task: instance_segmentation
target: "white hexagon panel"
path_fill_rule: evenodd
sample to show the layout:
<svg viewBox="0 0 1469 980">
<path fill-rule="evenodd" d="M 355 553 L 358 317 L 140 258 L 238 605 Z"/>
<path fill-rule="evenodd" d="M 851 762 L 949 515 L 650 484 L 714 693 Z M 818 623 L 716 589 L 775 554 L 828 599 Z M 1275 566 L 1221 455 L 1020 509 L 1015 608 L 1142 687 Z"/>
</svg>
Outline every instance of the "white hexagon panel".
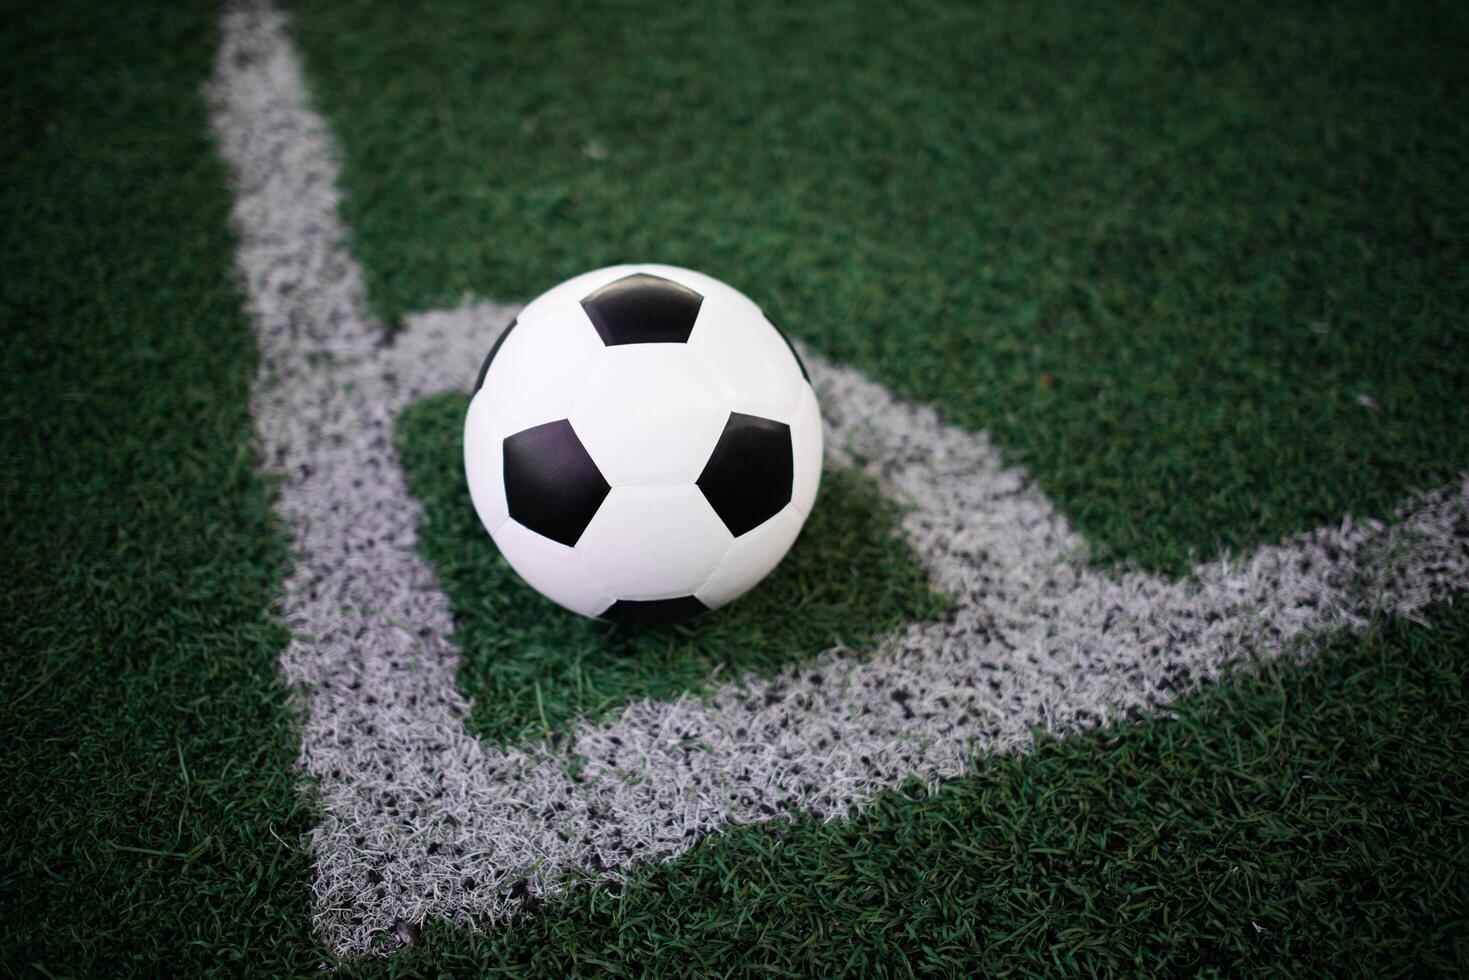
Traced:
<svg viewBox="0 0 1469 980">
<path fill-rule="evenodd" d="M 651 623 L 677 619 L 723 605 L 744 593 L 772 570 L 794 542 L 814 501 L 820 477 L 822 432 L 816 397 L 793 350 L 753 301 L 712 277 L 666 265 L 629 265 L 596 270 L 563 283 L 534 300 L 487 357 L 465 423 L 465 462 L 473 504 L 504 556 L 529 584 L 569 610 L 618 622 Z"/>
<path fill-rule="evenodd" d="M 735 411 L 789 421 L 793 415 L 803 392 L 811 390 L 800 365 L 783 336 L 762 317 L 752 321 L 745 304 L 732 302 L 725 298 L 711 298 L 706 300 L 686 346 L 712 378 Z"/>
<path fill-rule="evenodd" d="M 734 540 L 717 567 L 695 593 L 695 597 L 711 608 L 722 606 L 745 593 L 772 571 L 794 542 L 804 524 L 804 514 L 789 502 L 773 517 Z"/>
<path fill-rule="evenodd" d="M 503 442 L 505 433 L 491 415 L 488 398 L 474 398 L 465 419 L 464 436 L 466 476 L 473 504 L 485 527 L 493 534 L 509 516 L 503 476 Z"/>
<path fill-rule="evenodd" d="M 605 348 L 590 324 L 572 317 L 543 316 L 530 321 L 516 321 L 502 336 L 482 372 L 479 391 L 488 401 L 491 414 L 508 433 L 566 417 L 586 383 L 587 378 Z"/>
<path fill-rule="evenodd" d="M 638 601 L 670 599 L 688 595 L 708 578 L 726 555 L 734 537 L 695 485 L 620 487 L 612 490 L 576 546 L 600 581 L 617 583 L 618 598 Z"/>
<path fill-rule="evenodd" d="M 611 486 L 692 484 L 698 477 L 729 416 L 730 407 L 720 390 L 683 343 L 617 345 L 606 349 L 588 377 L 569 419 Z"/>
</svg>

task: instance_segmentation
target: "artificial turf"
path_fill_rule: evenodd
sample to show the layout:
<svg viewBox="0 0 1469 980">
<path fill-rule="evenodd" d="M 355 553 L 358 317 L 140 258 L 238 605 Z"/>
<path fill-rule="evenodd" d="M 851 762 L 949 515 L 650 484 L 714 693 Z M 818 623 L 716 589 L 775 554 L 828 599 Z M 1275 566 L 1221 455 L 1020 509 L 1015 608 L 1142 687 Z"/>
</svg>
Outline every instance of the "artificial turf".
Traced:
<svg viewBox="0 0 1469 980">
<path fill-rule="evenodd" d="M 230 199 L 199 93 L 214 54 L 214 13 L 208 5 L 118 6 L 47 2 L 9 11 L 0 39 L 6 125 L 1 127 L 0 248 L 0 446 L 0 703 L 0 972 L 51 976 L 184 975 L 269 962 L 271 973 L 305 970 L 322 958 L 305 939 L 309 907 L 303 834 L 317 819 L 291 768 L 299 748 L 275 668 L 285 633 L 266 617 L 284 572 L 284 548 L 255 468 L 246 395 L 257 357 L 231 277 Z"/>
<path fill-rule="evenodd" d="M 598 623 L 558 608 L 522 582 L 493 545 L 470 504 L 463 466 L 462 430 L 469 399 L 462 394 L 444 394 L 411 405 L 399 422 L 397 438 L 412 492 L 424 503 L 426 517 L 420 541 L 454 607 L 455 641 L 462 651 L 459 686 L 474 702 L 469 724 L 481 736 L 507 744 L 564 730 L 581 718 L 596 718 L 636 698 L 673 699 L 717 681 L 775 669 L 840 644 L 859 649 L 901 624 L 941 615 L 949 603 L 929 585 L 896 528 L 896 510 L 870 479 L 853 470 L 828 470 L 813 514 L 792 550 L 766 582 L 727 608 L 674 626 L 628 628 Z"/>
<path fill-rule="evenodd" d="M 315 93 L 345 148 L 345 214 L 378 311 L 389 318 L 474 296 L 524 300 L 571 274 L 613 262 L 646 260 L 688 265 L 730 280 L 821 353 L 940 407 L 951 421 L 992 432 L 1088 536 L 1097 558 L 1180 572 L 1190 560 L 1362 513 L 1384 515 L 1409 489 L 1447 481 L 1469 458 L 1469 279 L 1463 272 L 1469 235 L 1469 7 L 1461 3 L 912 3 L 515 3 L 323 1 L 300 5 L 295 18 Z"/>
<path fill-rule="evenodd" d="M 1469 691 L 1464 684 L 1469 612 L 1435 607 L 1422 625 L 1386 619 L 1364 637 L 1338 637 L 1310 667 L 1279 664 L 1188 698 L 1170 714 L 1041 746 L 1029 757 L 987 760 L 931 797 L 891 792 L 854 820 L 737 828 L 613 890 L 580 889 L 480 935 L 431 922 L 416 947 L 389 960 L 338 964 L 311 939 L 307 830 L 318 818 L 292 771 L 298 741 L 274 665 L 285 636 L 266 613 L 281 587 L 285 556 L 251 448 L 247 395 L 256 357 L 231 279 L 225 176 L 213 153 L 200 92 L 214 49 L 212 9 L 51 0 L 7 11 L 0 198 L 0 367 L 0 535 L 0 832 L 0 972 L 45 975 L 304 974 L 325 967 L 367 975 L 530 972 L 841 974 L 1112 973 L 1469 973 Z M 1210 275 L 1186 285 L 1213 312 L 1173 364 L 1146 322 L 1135 348 L 1088 333 L 1121 390 L 1135 373 L 1154 401 L 1111 440 L 1192 461 L 1199 423 L 1143 424 L 1161 413 L 1225 407 L 1188 389 L 1190 342 L 1244 353 L 1239 374 L 1208 397 L 1239 391 L 1249 420 L 1280 402 L 1276 440 L 1225 439 L 1202 483 L 1106 481 L 1120 462 L 1076 469 L 1068 508 L 1091 507 L 1088 532 L 1150 510 L 1162 485 L 1193 536 L 1112 529 L 1104 549 L 1163 566 L 1194 544 L 1239 540 L 1463 466 L 1460 404 L 1432 405 L 1459 372 L 1464 283 L 1444 266 L 1466 246 L 1458 193 L 1463 157 L 1460 67 L 1442 60 L 1461 31 L 1452 11 L 1427 38 L 1427 5 L 1382 13 L 1336 6 L 1312 11 L 1320 37 L 1305 33 L 1294 10 L 1269 13 L 1267 82 L 1293 92 L 1340 80 L 1346 159 L 1367 163 L 1363 221 L 1303 252 L 1302 295 L 1334 290 L 1383 352 L 1376 366 L 1328 320 L 1315 354 L 1328 381 L 1306 376 L 1243 293 Z M 996 75 L 1059 80 L 1033 97 L 1040 110 L 1107 95 L 1098 112 L 1180 115 L 1174 97 L 1215 121 L 1194 127 L 1189 162 L 1209 175 L 1213 154 L 1237 155 L 1238 86 L 1210 104 L 1199 84 L 1098 90 L 1096 74 L 1042 70 L 1092 65 L 1051 8 L 1055 33 L 1009 31 Z M 389 181 L 430 186 L 456 171 L 423 163 L 413 140 L 447 110 L 430 99 L 403 111 L 396 140 L 380 135 L 377 178 L 354 165 L 347 195 L 361 214 Z M 1172 37 L 1184 7 L 1163 7 L 1139 34 L 1187 79 L 1238 75 L 1239 22 Z M 854 326 L 850 350 L 868 369 L 954 404 L 934 349 L 955 343 L 941 321 L 905 320 L 899 343 L 879 364 Z M 1292 429 L 1304 404 L 1361 369 L 1368 380 L 1422 373 L 1423 385 L 1375 386 L 1358 433 L 1328 400 L 1309 438 Z M 556 272 L 585 258 L 587 232 L 481 240 L 487 253 Z M 903 229 L 854 251 L 895 262 L 869 295 L 943 284 L 926 261 L 902 265 Z M 1084 400 L 1057 415 L 1071 383 L 1056 373 L 1005 431 L 1083 416 Z M 328 23 L 361 40 L 367 65 L 391 10 L 349 32 L 337 6 L 301 9 L 316 41 Z M 1216 488 L 1269 471 L 1264 520 L 1242 519 Z M 1302 181 L 1299 208 L 1280 211 L 1285 238 L 1342 216 Z M 431 194 L 390 201 L 407 247 L 438 218 Z M 750 254 L 790 245 L 773 221 L 718 229 Z M 1021 127 L 991 149 L 990 170 L 1043 165 Z M 557 112 L 556 75 L 526 70 L 497 97 L 523 100 L 521 84 Z M 1043 225 L 1010 242 L 1022 269 L 1048 261 Z M 1161 239 L 1183 254 L 1222 240 L 1186 221 Z M 1102 203 L 1128 186 L 1085 166 L 1073 173 Z M 876 36 L 846 51 L 853 68 L 892 57 Z M 379 304 L 392 309 L 384 253 L 367 250 Z M 782 74 L 760 111 L 798 119 L 810 100 L 782 107 Z M 1005 295 L 986 330 L 1024 336 Z M 445 279 L 425 249 L 422 282 L 449 293 L 471 281 Z M 1341 40 L 1375 34 L 1342 64 L 1308 65 L 1308 54 L 1342 57 Z M 926 172 L 922 155 L 891 167 L 896 192 Z M 1125 20 L 1097 36 L 1103 53 L 1126 54 Z M 1350 171 L 1325 161 L 1318 193 L 1328 195 Z M 528 199 L 540 170 L 527 165 L 510 200 Z M 936 224 L 962 196 L 936 185 Z M 996 384 L 995 370 L 970 359 L 977 389 Z M 1344 458 L 1359 460 L 1362 472 L 1332 491 Z M 1030 435 L 1065 445 L 1101 430 Z M 1231 221 L 1259 221 L 1248 193 Z M 1058 186 L 1039 184 L 1027 199 L 1040 208 Z M 557 44 L 552 28 L 513 47 Z M 1376 248 L 1370 277 L 1351 251 Z M 404 55 L 405 75 L 439 63 Z M 403 44 L 437 42 L 427 23 Z M 912 62 L 940 80 L 944 60 Z M 1388 316 L 1416 294 L 1413 317 Z M 336 66 L 338 95 L 356 68 Z M 1172 159 L 1144 138 L 1139 154 Z M 803 295 L 793 273 L 778 295 Z M 839 40 L 870 26 L 837 24 Z M 1288 489 L 1303 501 L 1272 510 Z M 381 210 L 369 238 L 388 233 Z"/>
</svg>

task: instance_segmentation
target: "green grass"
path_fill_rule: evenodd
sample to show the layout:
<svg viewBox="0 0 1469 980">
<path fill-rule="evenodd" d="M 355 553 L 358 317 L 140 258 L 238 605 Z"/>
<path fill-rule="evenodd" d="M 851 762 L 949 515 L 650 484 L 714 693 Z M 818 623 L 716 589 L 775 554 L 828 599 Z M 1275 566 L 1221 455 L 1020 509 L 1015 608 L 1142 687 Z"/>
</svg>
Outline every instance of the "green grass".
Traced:
<svg viewBox="0 0 1469 980">
<path fill-rule="evenodd" d="M 892 791 L 856 820 L 739 827 L 672 862 L 644 870 L 618 892 L 587 890 L 540 908 L 511 926 L 479 935 L 431 925 L 418 947 L 385 964 L 362 964 L 361 975 L 467 974 L 492 967 L 559 977 L 579 968 L 623 976 L 1204 975 L 1463 975 L 1469 966 L 1469 686 L 1463 660 L 1469 641 L 1469 609 L 1437 610 L 1432 628 L 1389 620 L 1368 636 L 1338 640 L 1310 669 L 1273 665 L 1258 678 L 1232 682 L 1178 705 L 1176 715 L 1042 745 L 1032 757 L 991 759 L 933 796 Z"/>
<path fill-rule="evenodd" d="M 210 6 L 94 8 L 90 3 L 34 4 L 0 35 L 0 56 L 8 67 L 0 148 L 6 179 L 0 195 L 0 334 L 0 459 L 0 733 L 0 973 L 184 975 L 268 961 L 272 972 L 307 969 L 321 957 L 304 939 L 309 908 L 302 834 L 315 820 L 291 770 L 299 745 L 275 677 L 284 632 L 266 620 L 285 568 L 261 481 L 255 475 L 245 397 L 257 360 L 231 279 L 228 195 L 207 129 L 199 88 L 214 54 Z"/>
<path fill-rule="evenodd" d="M 946 599 L 931 589 L 896 528 L 896 508 L 882 497 L 871 479 L 849 469 L 825 472 L 818 504 L 789 555 L 763 584 L 727 608 L 676 626 L 629 628 L 597 623 L 558 608 L 524 584 L 499 554 L 471 507 L 463 468 L 462 427 L 469 400 L 461 394 L 445 394 L 411 405 L 399 422 L 397 440 L 413 494 L 423 502 L 427 516 L 420 545 L 433 563 L 454 607 L 457 642 L 463 652 L 459 686 L 474 702 L 470 726 L 484 738 L 510 743 L 565 730 L 581 717 L 596 718 L 637 698 L 672 699 L 722 679 L 732 680 L 752 671 L 768 672 L 838 644 L 859 648 L 903 623 L 935 617 L 949 607 Z"/>
<path fill-rule="evenodd" d="M 1344 512 L 1384 514 L 1408 489 L 1444 481 L 1469 460 L 1469 252 L 1469 7 L 1456 3 L 1007 3 L 503 4 L 490 11 L 474 0 L 374 4 L 369 17 L 354 0 L 301 3 L 296 20 L 315 90 L 345 148 L 345 211 L 378 311 L 389 317 L 457 301 L 462 294 L 525 299 L 572 273 L 614 261 L 655 260 L 700 267 L 750 292 L 781 324 L 825 354 L 939 406 L 956 423 L 991 430 L 1090 538 L 1097 558 L 1177 571 L 1200 556 L 1340 519 Z"/>
<path fill-rule="evenodd" d="M 821 348 L 998 431 L 1109 553 L 1167 566 L 1193 547 L 1245 542 L 1428 482 L 1463 464 L 1464 252 L 1463 23 L 1429 6 L 1213 12 L 1181 5 L 1139 13 L 1050 7 L 833 16 L 821 6 L 753 24 L 724 13 L 702 32 L 674 7 L 650 34 L 648 57 L 628 57 L 638 17 L 575 12 L 552 24 L 527 11 L 469 17 L 463 5 L 347 20 L 338 5 L 317 2 L 300 12 L 352 165 L 348 194 L 379 307 L 406 310 L 468 289 L 521 296 L 564 272 L 632 250 L 706 266 L 746 286 Z M 52 1 L 6 11 L 0 249 L 0 652 L 0 972 L 45 975 L 297 975 L 336 963 L 312 943 L 305 833 L 318 817 L 294 788 L 297 742 L 274 665 L 285 636 L 267 617 L 285 567 L 251 448 L 246 392 L 257 362 L 230 278 L 227 192 L 198 96 L 214 50 L 212 9 Z M 1027 758 L 987 760 L 934 796 L 889 794 L 853 821 L 736 829 L 611 891 L 581 889 L 483 935 L 432 924 L 415 950 L 345 968 L 365 976 L 612 968 L 619 973 L 938 973 L 1469 974 L 1469 611 L 1459 606 L 1334 642 L 1311 667 L 1275 666 L 1192 697 L 1169 716 L 1045 745 Z M 892 518 L 859 481 L 824 512 L 869 544 Z M 677 101 L 702 106 L 659 130 L 638 122 Z M 463 529 L 428 547 L 473 567 Z M 649 80 L 669 80 L 642 109 L 622 96 Z M 578 155 L 593 135 L 609 149 L 602 165 Z M 696 58 L 674 61 L 671 38 L 695 42 Z M 375 91 L 383 119 L 359 111 Z M 812 61 L 786 58 L 805 38 Z"/>
</svg>

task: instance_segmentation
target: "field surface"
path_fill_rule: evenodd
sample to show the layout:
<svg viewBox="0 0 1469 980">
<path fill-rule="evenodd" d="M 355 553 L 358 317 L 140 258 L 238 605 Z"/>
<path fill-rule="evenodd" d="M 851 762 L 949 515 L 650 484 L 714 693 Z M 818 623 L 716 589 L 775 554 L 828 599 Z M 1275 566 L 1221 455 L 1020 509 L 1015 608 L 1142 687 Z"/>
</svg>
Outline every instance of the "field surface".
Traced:
<svg viewBox="0 0 1469 980">
<path fill-rule="evenodd" d="M 0 529 L 0 828 L 0 967 L 19 975 L 608 973 L 616 975 L 1465 974 L 1469 963 L 1469 282 L 1469 13 L 1454 4 L 642 4 L 314 3 L 122 7 L 56 0 L 6 11 L 3 158 Z M 698 267 L 746 291 L 808 351 L 832 449 L 816 511 L 786 562 L 750 597 L 689 626 L 631 629 L 584 621 L 549 606 L 515 578 L 469 508 L 458 448 L 473 368 L 519 305 L 567 275 L 641 259 Z"/>
</svg>

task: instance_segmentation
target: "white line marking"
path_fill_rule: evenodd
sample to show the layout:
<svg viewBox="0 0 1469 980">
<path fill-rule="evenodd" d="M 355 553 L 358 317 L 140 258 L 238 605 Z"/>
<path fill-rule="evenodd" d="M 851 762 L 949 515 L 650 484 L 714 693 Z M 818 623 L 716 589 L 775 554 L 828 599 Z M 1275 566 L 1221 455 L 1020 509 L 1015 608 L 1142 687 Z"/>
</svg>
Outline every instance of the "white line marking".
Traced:
<svg viewBox="0 0 1469 980">
<path fill-rule="evenodd" d="M 587 760 L 574 780 L 544 744 L 502 752 L 467 734 L 447 600 L 415 546 L 421 507 L 408 496 L 391 440 L 391 422 L 405 405 L 436 390 L 468 387 L 483 352 L 514 310 L 490 304 L 419 315 L 393 348 L 365 312 L 362 278 L 337 215 L 337 160 L 325 125 L 310 107 L 283 16 L 263 1 L 228 9 L 212 92 L 217 139 L 236 180 L 237 262 L 263 357 L 252 401 L 266 466 L 282 478 L 278 509 L 289 528 L 296 561 L 282 605 L 293 638 L 280 663 L 303 704 L 302 766 L 325 812 L 315 836 L 315 926 L 336 953 L 390 950 L 430 916 L 479 925 L 500 920 L 530 896 L 552 896 L 570 868 L 591 868 L 613 878 L 636 862 L 675 855 L 726 823 L 761 820 L 785 806 L 833 819 L 907 774 L 932 782 L 963 773 L 976 753 L 1024 751 L 1034 725 L 1060 734 L 1165 703 L 1239 665 L 1310 649 L 1300 639 L 1338 629 L 1360 630 L 1381 610 L 1408 615 L 1469 587 L 1469 479 L 1409 501 L 1391 523 L 1349 520 L 1239 558 L 1212 561 L 1177 583 L 1138 573 L 1112 578 L 1080 563 L 1081 542 L 1032 481 L 1003 461 L 984 435 L 941 425 L 932 409 L 905 403 L 859 374 L 806 355 L 828 416 L 828 446 L 848 451 L 912 508 L 902 522 L 933 579 L 960 601 L 952 620 L 905 628 L 869 657 L 828 650 L 802 666 L 717 687 L 707 699 L 634 703 L 609 723 L 581 725 L 573 749 Z"/>
</svg>

